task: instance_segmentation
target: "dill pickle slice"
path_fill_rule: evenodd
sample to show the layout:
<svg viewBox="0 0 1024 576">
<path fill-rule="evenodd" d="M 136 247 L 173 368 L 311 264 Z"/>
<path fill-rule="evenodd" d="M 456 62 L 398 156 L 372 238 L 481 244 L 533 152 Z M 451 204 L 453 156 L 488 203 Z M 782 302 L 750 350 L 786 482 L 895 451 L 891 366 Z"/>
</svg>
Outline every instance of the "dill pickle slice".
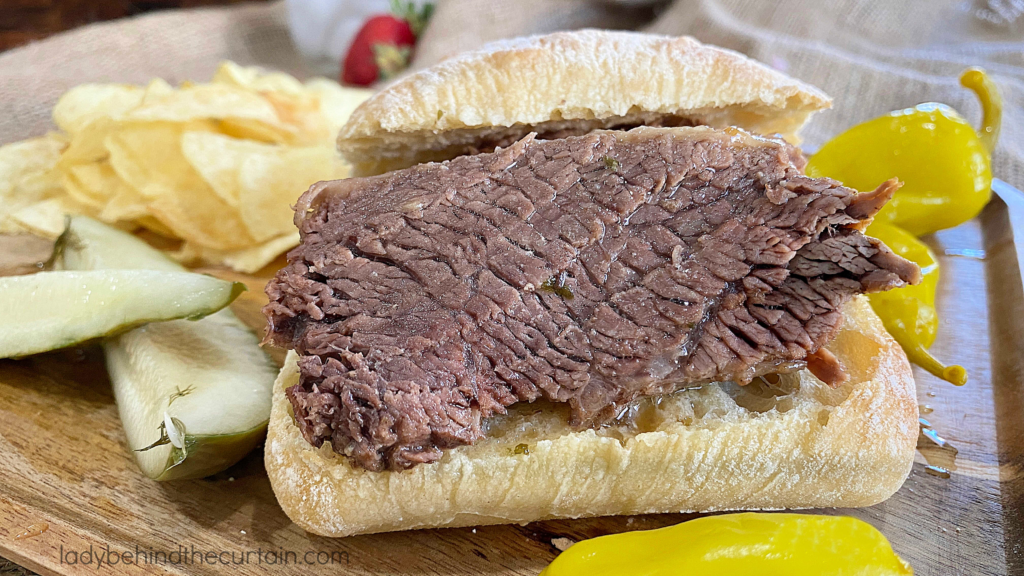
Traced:
<svg viewBox="0 0 1024 576">
<path fill-rule="evenodd" d="M 103 346 L 116 400 L 129 445 L 142 471 L 149 477 L 160 481 L 203 477 L 221 471 L 238 461 L 261 442 L 269 417 L 272 387 L 278 368 L 259 346 L 259 338 L 227 308 L 198 321 L 173 321 L 149 324 L 106 340 Z M 55 267 L 97 270 L 132 268 L 159 270 L 185 270 L 165 255 L 134 236 L 85 217 L 73 217 L 58 243 L 54 261 Z"/>
</svg>

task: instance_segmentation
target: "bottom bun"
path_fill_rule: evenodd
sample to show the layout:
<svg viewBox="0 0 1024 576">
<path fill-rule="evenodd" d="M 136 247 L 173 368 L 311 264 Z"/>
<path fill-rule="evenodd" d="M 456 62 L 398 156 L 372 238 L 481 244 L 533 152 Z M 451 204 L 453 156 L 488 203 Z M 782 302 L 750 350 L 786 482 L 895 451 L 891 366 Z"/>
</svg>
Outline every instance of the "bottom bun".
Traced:
<svg viewBox="0 0 1024 576">
<path fill-rule="evenodd" d="M 918 430 L 918 412 L 912 371 L 903 352 L 887 333 L 864 297 L 847 304 L 843 329 L 828 348 L 840 358 L 851 380 L 832 390 L 805 370 L 781 377 L 776 385 L 757 380 L 744 388 L 732 383 L 706 385 L 638 403 L 631 423 L 578 432 L 568 427 L 565 406 L 539 403 L 516 405 L 507 414 L 487 421 L 485 438 L 475 444 L 448 450 L 439 462 L 399 472 L 373 472 L 353 467 L 326 444 L 318 450 L 303 440 L 283 390 L 298 382 L 297 355 L 291 351 L 276 382 L 265 457 L 271 483 L 282 508 L 297 525 L 318 535 L 337 536 L 433 527 L 529 522 L 543 519 L 666 512 L 869 506 L 888 498 L 902 485 L 912 466 Z"/>
</svg>

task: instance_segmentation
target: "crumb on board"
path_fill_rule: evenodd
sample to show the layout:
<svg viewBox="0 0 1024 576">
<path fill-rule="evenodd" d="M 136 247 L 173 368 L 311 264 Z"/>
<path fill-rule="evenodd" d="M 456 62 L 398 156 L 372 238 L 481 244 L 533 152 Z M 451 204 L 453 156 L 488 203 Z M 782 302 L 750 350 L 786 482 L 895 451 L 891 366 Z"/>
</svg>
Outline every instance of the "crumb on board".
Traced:
<svg viewBox="0 0 1024 576">
<path fill-rule="evenodd" d="M 575 541 L 569 538 L 563 537 L 556 537 L 551 540 L 551 544 L 558 550 L 563 552 L 573 545 Z"/>
</svg>

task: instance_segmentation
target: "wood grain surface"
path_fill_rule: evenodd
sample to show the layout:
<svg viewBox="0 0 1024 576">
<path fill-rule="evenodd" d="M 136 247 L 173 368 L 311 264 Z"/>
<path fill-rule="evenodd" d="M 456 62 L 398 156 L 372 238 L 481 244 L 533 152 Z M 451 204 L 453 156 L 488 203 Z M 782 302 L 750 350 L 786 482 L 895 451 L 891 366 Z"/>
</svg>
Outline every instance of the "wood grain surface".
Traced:
<svg viewBox="0 0 1024 576">
<path fill-rule="evenodd" d="M 658 515 L 541 522 L 527 525 L 415 531 L 334 539 L 311 536 L 292 524 L 276 504 L 258 451 L 224 473 L 202 480 L 158 484 L 140 475 L 128 451 L 98 348 L 78 348 L 0 364 L 0 554 L 43 574 L 305 574 L 327 572 L 354 574 L 535 575 L 558 554 L 555 538 L 580 539 L 629 530 L 654 528 L 682 522 L 692 515 Z M 943 323 L 933 351 L 938 357 L 963 364 L 971 373 L 968 386 L 957 388 L 917 371 L 919 400 L 935 430 L 960 451 L 950 479 L 927 474 L 922 455 L 905 486 L 889 501 L 867 509 L 820 511 L 858 516 L 881 529 L 920 575 L 1024 574 L 1024 520 L 1024 357 L 1024 293 L 1019 266 L 1024 250 L 1024 198 L 1008 198 L 1008 203 L 996 199 L 978 219 L 930 239 L 942 263 L 939 305 Z M 46 245 L 24 239 L 0 238 L 0 274 L 31 271 L 33 261 L 45 258 Z M 243 277 L 251 289 L 232 307 L 254 328 L 262 331 L 263 276 Z M 27 528 L 46 524 L 48 530 L 34 537 L 17 539 Z M 223 277 L 240 278 L 221 270 L 206 270 Z"/>
</svg>

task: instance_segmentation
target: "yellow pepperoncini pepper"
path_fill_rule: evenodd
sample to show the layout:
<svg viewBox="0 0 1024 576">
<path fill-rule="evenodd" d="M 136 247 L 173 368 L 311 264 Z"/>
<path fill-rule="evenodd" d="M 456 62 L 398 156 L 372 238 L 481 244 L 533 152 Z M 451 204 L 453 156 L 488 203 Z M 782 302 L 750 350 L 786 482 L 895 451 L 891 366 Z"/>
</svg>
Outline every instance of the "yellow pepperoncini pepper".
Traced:
<svg viewBox="0 0 1024 576">
<path fill-rule="evenodd" d="M 945 366 L 926 351 L 937 335 L 938 319 L 934 305 L 939 266 L 929 249 L 914 237 L 956 226 L 976 216 L 991 198 L 991 156 L 1000 132 L 1002 100 L 994 84 L 981 69 L 971 68 L 961 76 L 961 84 L 975 92 L 982 104 L 983 120 L 979 135 L 954 109 L 942 104 L 926 103 L 857 125 L 830 141 L 810 159 L 806 171 L 809 176 L 835 178 L 856 189 L 872 190 L 881 182 L 896 176 L 905 184 L 875 218 L 867 233 L 881 240 L 899 254 L 919 264 L 925 273 L 921 284 L 870 296 L 872 307 L 912 361 L 936 376 L 958 385 L 966 384 L 967 374 L 961 366 Z"/>
<path fill-rule="evenodd" d="M 961 76 L 961 84 L 975 92 L 981 101 L 984 113 L 980 136 L 960 114 L 944 104 L 926 103 L 877 118 L 855 126 L 825 144 L 809 161 L 805 172 L 812 177 L 828 176 L 858 190 L 872 190 L 881 182 L 893 177 L 899 178 L 905 184 L 875 218 L 899 226 L 917 236 L 956 226 L 976 216 L 990 199 L 992 174 L 990 157 L 1000 130 L 1002 101 L 995 86 L 980 69 L 970 69 Z"/>
<path fill-rule="evenodd" d="M 930 248 L 905 230 L 876 220 L 866 229 L 866 234 L 882 241 L 897 254 L 918 264 L 922 270 L 923 279 L 920 284 L 868 295 L 872 306 L 882 320 L 887 330 L 902 347 L 910 360 L 938 377 L 958 385 L 966 384 L 967 374 L 963 367 L 956 365 L 947 367 L 932 356 L 927 349 L 934 342 L 938 326 L 938 317 L 934 305 L 939 273 L 939 266 Z"/>
<path fill-rule="evenodd" d="M 577 543 L 561 554 L 542 572 L 540 576 L 672 576 L 683 574 L 694 576 L 730 576 L 847 574 L 865 576 L 911 575 L 912 568 L 894 552 L 886 538 L 872 526 L 856 518 L 795 514 L 740 513 L 701 518 L 663 529 L 629 532 L 599 537 Z"/>
</svg>

